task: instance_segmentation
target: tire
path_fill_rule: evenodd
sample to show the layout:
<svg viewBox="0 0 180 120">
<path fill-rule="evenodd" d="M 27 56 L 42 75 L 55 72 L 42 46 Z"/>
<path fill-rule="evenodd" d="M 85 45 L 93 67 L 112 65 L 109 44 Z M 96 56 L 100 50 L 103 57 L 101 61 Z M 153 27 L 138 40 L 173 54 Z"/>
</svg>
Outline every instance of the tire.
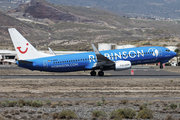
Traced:
<svg viewBox="0 0 180 120">
<path fill-rule="evenodd" d="M 104 76 L 104 72 L 103 71 L 99 71 L 98 74 L 100 76 Z"/>
<path fill-rule="evenodd" d="M 91 76 L 96 76 L 96 72 L 95 71 L 91 71 L 90 75 L 91 73 Z"/>
</svg>

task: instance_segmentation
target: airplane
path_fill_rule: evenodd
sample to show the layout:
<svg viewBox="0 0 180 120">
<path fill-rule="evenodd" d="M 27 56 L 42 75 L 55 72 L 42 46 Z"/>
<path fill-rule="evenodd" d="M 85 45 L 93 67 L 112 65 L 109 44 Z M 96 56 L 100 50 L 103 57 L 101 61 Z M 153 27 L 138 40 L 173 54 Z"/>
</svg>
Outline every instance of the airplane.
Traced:
<svg viewBox="0 0 180 120">
<path fill-rule="evenodd" d="M 91 70 L 90 75 L 92 76 L 96 76 L 96 70 L 99 70 L 98 75 L 100 76 L 104 76 L 104 71 L 109 70 L 121 71 L 122 70 L 131 69 L 132 65 L 145 64 L 152 63 L 156 63 L 160 62 L 160 69 L 163 69 L 163 64 L 167 62 L 171 59 L 177 55 L 175 52 L 169 50 L 168 48 L 156 46 L 140 47 L 121 49 L 110 50 L 102 51 L 98 51 L 96 47 L 92 44 L 93 52 L 87 52 L 74 54 L 62 55 L 54 55 L 56 54 L 50 49 L 51 53 L 54 53 L 53 55 L 49 55 L 42 53 L 38 52 L 18 31 L 14 28 L 9 28 L 8 30 L 16 51 L 19 59 L 15 61 L 19 67 L 21 67 L 29 69 L 33 71 L 36 70 L 40 71 L 57 72 L 65 72 L 82 71 Z"/>
</svg>

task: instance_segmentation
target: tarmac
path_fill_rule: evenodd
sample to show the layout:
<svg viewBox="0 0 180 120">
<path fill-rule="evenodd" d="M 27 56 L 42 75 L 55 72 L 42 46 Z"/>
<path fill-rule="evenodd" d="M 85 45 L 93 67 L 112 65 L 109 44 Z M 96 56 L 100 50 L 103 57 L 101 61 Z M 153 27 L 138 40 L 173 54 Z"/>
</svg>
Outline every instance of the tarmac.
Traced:
<svg viewBox="0 0 180 120">
<path fill-rule="evenodd" d="M 114 71 L 112 70 L 108 71 L 104 71 L 105 73 L 105 75 L 100 77 L 101 76 L 91 76 L 87 74 L 88 75 L 71 75 L 71 73 L 70 73 L 67 75 L 60 75 L 60 72 L 59 75 L 0 75 L 0 79 L 90 79 L 108 78 L 106 79 L 113 78 L 117 79 L 120 78 L 180 78 L 180 74 L 179 73 L 169 72 L 162 69 L 156 69 L 151 67 L 145 66 L 133 66 L 132 69 L 124 70 L 120 71 Z M 0 66 L 0 69 L 24 69 L 17 66 Z M 132 76 L 132 71 L 133 69 L 133 74 Z M 95 71 L 98 72 L 98 71 L 99 70 Z M 36 72 L 35 70 L 34 72 Z"/>
</svg>

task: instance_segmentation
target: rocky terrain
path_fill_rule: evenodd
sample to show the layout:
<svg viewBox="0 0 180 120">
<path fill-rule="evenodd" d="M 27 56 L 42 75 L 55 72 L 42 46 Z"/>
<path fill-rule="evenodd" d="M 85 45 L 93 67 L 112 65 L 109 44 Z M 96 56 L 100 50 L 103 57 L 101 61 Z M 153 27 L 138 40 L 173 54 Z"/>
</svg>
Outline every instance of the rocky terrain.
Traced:
<svg viewBox="0 0 180 120">
<path fill-rule="evenodd" d="M 127 44 L 131 44 L 139 46 L 146 45 L 151 45 L 150 42 L 165 42 L 168 44 L 162 44 L 165 46 L 172 42 L 176 45 L 180 40 L 180 30 L 179 32 L 180 24 L 177 22 L 167 22 L 146 20 L 128 19 L 103 10 L 86 7 L 59 5 L 53 4 L 43 0 L 33 0 L 29 3 L 21 4 L 17 8 L 5 13 L 0 12 L 0 49 L 5 49 L 14 50 L 14 48 L 7 29 L 12 27 L 15 28 L 39 50 L 46 50 L 50 47 L 57 51 L 65 51 L 63 50 L 72 51 L 92 51 L 91 43 L 96 45 L 99 43 L 115 43 L 121 45 Z M 155 45 L 160 45 L 159 43 Z"/>
<path fill-rule="evenodd" d="M 128 79 L 120 78 L 114 78 L 112 79 L 109 77 L 86 79 L 36 79 L 32 78 L 12 79 L 6 79 L 2 77 L 0 80 L 0 112 L 3 117 L 7 119 L 28 119 L 33 120 L 37 119 L 48 120 L 53 119 L 54 113 L 58 113 L 64 110 L 70 110 L 74 111 L 77 116 L 77 119 L 93 119 L 92 112 L 96 110 L 104 111 L 107 113 L 107 117 L 102 118 L 105 119 L 110 119 L 109 113 L 117 109 L 130 108 L 136 111 L 136 118 L 140 110 L 140 106 L 145 104 L 147 108 L 153 110 L 153 119 L 160 119 L 158 120 L 167 119 L 180 119 L 180 114 L 179 103 L 180 105 L 179 96 L 180 91 L 179 86 L 180 82 L 179 79 L 163 78 L 165 79 L 155 78 L 132 78 Z M 10 68 L 6 69 L 0 68 L 0 75 L 74 75 L 86 75 L 90 73 L 88 72 L 62 73 L 34 72 L 24 69 L 16 68 Z M 19 99 L 30 100 L 38 100 L 42 101 L 42 105 L 38 106 L 30 106 L 26 104 L 19 104 L 24 102 Z M 97 100 L 61 100 L 61 98 L 100 98 Z M 111 100 L 108 98 L 123 98 L 118 100 Z M 15 105 L 8 101 L 5 99 L 9 99 L 11 101 L 15 101 Z M 174 67 L 168 69 L 169 71 L 174 69 Z M 141 99 L 135 99 L 137 98 L 143 98 Z M 180 68 L 175 68 L 178 70 Z"/>
<path fill-rule="evenodd" d="M 39 19 L 44 19 L 46 18 L 58 23 L 58 22 L 63 21 L 80 22 L 95 22 L 95 20 L 85 17 L 76 15 L 72 13 L 66 12 L 64 12 L 49 5 L 42 1 L 32 0 L 30 1 L 32 2 L 25 4 L 21 4 L 19 7 L 9 11 L 6 13 L 10 14 L 18 12 L 21 12 L 24 17 L 30 17 L 28 18 L 32 17 L 32 19 L 38 18 Z"/>
<path fill-rule="evenodd" d="M 156 101 L 150 100 L 145 100 L 147 101 L 139 100 L 132 101 L 127 99 L 125 104 L 123 100 L 121 101 L 110 101 L 106 100 L 107 104 L 99 106 L 95 103 L 97 103 L 97 101 L 63 101 L 62 100 L 61 105 L 56 105 L 54 106 L 50 105 L 46 105 L 42 107 L 37 108 L 35 107 L 26 107 L 28 106 L 20 107 L 1 107 L 0 110 L 1 113 L 4 118 L 16 120 L 22 119 L 20 120 L 52 120 L 53 118 L 53 113 L 62 112 L 60 111 L 69 109 L 75 112 L 77 115 L 78 120 L 91 120 L 95 117 L 92 116 L 92 112 L 96 110 L 104 111 L 108 114 L 114 110 L 119 109 L 127 108 L 131 108 L 136 111 L 137 115 L 139 111 L 139 106 L 143 104 L 143 103 L 148 104 L 148 108 L 152 110 L 153 110 L 153 119 L 157 119 L 161 120 L 164 119 L 168 120 L 169 116 L 171 116 L 171 119 L 179 119 L 180 117 L 179 112 L 180 114 L 180 109 L 178 108 L 174 109 L 174 110 L 169 107 L 169 105 L 174 104 L 179 104 L 179 101 L 175 100 L 170 100 L 172 101 L 166 100 L 167 101 L 155 100 Z M 104 117 L 103 120 L 107 120 L 111 118 L 108 117 Z M 54 101 L 53 104 L 55 103 Z"/>
<path fill-rule="evenodd" d="M 104 8 L 113 12 L 117 14 L 122 14 L 123 13 L 127 15 L 136 16 L 154 17 L 161 18 L 168 18 L 179 19 L 179 10 L 178 6 L 180 3 L 180 1 L 178 0 L 138 0 L 134 1 L 130 0 L 108 0 L 110 1 L 102 0 L 96 0 L 98 1 L 90 0 L 86 1 L 82 0 L 75 0 L 72 2 L 68 0 L 62 0 L 64 1 L 58 0 L 46 0 L 49 2 L 56 4 L 71 5 L 78 6 L 82 6 L 97 7 L 101 9 Z"/>
</svg>

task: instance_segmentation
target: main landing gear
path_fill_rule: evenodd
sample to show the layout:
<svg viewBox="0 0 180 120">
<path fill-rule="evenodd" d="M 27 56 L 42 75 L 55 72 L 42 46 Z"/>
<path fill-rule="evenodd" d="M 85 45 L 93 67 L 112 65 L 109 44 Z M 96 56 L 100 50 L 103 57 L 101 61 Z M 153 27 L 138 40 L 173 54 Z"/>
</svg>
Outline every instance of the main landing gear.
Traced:
<svg viewBox="0 0 180 120">
<path fill-rule="evenodd" d="M 103 71 L 99 71 L 98 74 L 98 76 L 104 76 L 104 72 Z M 91 74 L 90 72 L 91 76 L 96 76 L 96 71 L 92 70 L 94 71 L 91 71 Z"/>
</svg>

